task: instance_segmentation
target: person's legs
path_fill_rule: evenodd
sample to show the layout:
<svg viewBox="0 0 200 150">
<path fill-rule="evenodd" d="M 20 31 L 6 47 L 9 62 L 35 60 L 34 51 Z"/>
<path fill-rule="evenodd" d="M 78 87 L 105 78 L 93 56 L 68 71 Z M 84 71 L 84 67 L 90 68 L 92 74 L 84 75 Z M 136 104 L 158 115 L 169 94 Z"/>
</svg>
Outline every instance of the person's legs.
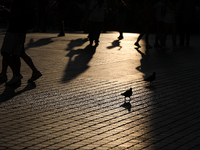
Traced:
<svg viewBox="0 0 200 150">
<path fill-rule="evenodd" d="M 19 74 L 18 73 L 18 72 L 15 66 L 13 58 L 9 53 L 3 52 L 2 53 L 3 58 L 2 65 L 3 63 L 2 70 L 3 68 L 2 72 L 3 70 L 5 74 L 7 71 L 7 66 L 4 65 L 9 65 L 9 66 L 11 69 L 13 73 L 13 75 Z"/>
<path fill-rule="evenodd" d="M 189 46 L 190 42 L 191 31 L 192 25 L 189 24 L 184 26 L 187 26 L 185 27 L 186 37 L 186 46 Z"/>
<path fill-rule="evenodd" d="M 5 76 L 7 75 L 8 64 L 3 56 L 2 61 L 2 69 L 1 74 Z"/>
<path fill-rule="evenodd" d="M 40 77 L 42 76 L 42 75 L 35 66 L 32 60 L 25 52 L 24 44 L 23 43 L 22 48 L 21 55 L 20 56 L 31 69 L 32 71 L 32 76 L 28 81 L 28 82 L 32 82 L 36 80 Z M 25 44 L 25 41 L 24 42 Z"/>
<path fill-rule="evenodd" d="M 99 38 L 101 33 L 102 27 L 102 23 L 100 22 L 96 22 L 95 25 L 95 39 L 94 37 L 95 41 L 95 45 L 97 46 L 99 42 Z"/>
<path fill-rule="evenodd" d="M 62 12 L 58 12 L 57 16 L 58 22 L 60 33 L 59 32 L 58 36 L 65 36 L 64 29 L 64 13 Z"/>
<path fill-rule="evenodd" d="M 95 31 L 96 25 L 95 27 L 95 22 L 90 22 L 90 26 L 89 33 L 88 37 L 89 37 L 90 44 L 92 47 L 93 42 L 95 39 L 95 33 L 96 29 Z"/>
<path fill-rule="evenodd" d="M 119 35 L 118 39 L 120 40 L 123 39 L 123 23 L 120 23 L 118 26 Z"/>
<path fill-rule="evenodd" d="M 161 46 L 166 46 L 166 41 L 168 33 L 170 28 L 170 24 L 169 23 L 165 23 L 164 30 L 164 32 L 161 43 L 163 45 Z"/>
<path fill-rule="evenodd" d="M 0 82 L 4 82 L 7 81 L 7 71 L 8 65 L 6 61 L 5 62 L 5 58 L 2 58 L 2 70 L 0 74 Z"/>
<path fill-rule="evenodd" d="M 25 53 L 21 54 L 20 56 L 31 69 L 33 74 L 37 72 L 38 72 L 38 71 L 33 62 L 31 58 Z"/>
<path fill-rule="evenodd" d="M 3 56 L 5 60 L 12 70 L 13 74 L 13 76 L 11 80 L 6 83 L 6 85 L 12 85 L 18 82 L 19 80 L 20 82 L 22 78 L 23 78 L 21 74 L 20 73 L 20 68 L 21 64 L 19 55 L 13 55 L 11 58 L 10 54 L 6 53 L 3 53 Z"/>
<path fill-rule="evenodd" d="M 177 46 L 176 45 L 176 24 L 174 22 L 171 26 L 172 32 L 172 39 L 173 47 Z"/>
<path fill-rule="evenodd" d="M 157 48 L 159 48 L 162 41 L 162 38 L 164 30 L 164 22 L 162 21 L 158 21 L 157 24 L 157 30 L 156 34 L 154 47 Z"/>
</svg>

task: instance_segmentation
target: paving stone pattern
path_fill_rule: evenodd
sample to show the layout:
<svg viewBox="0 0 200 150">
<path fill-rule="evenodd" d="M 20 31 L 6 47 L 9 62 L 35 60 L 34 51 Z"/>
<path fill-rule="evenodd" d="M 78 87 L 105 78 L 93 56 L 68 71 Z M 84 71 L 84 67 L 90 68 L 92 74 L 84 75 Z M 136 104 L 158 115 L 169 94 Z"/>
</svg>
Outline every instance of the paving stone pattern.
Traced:
<svg viewBox="0 0 200 150">
<path fill-rule="evenodd" d="M 171 51 L 163 53 L 153 49 L 145 54 L 145 49 L 138 50 L 134 49 L 133 45 L 137 36 L 129 34 L 120 42 L 121 48 L 117 45 L 113 46 L 112 50 L 107 47 L 117 37 L 117 33 L 102 34 L 99 47 L 96 49 L 87 49 L 88 41 L 84 38 L 88 36 L 84 34 L 66 34 L 67 37 L 57 38 L 55 33 L 47 34 L 32 34 L 27 35 L 26 49 L 27 47 L 27 52 L 44 75 L 34 83 L 25 83 L 31 74 L 30 69 L 22 62 L 22 73 L 24 77 L 21 86 L 16 88 L 12 87 L 6 87 L 1 83 L 0 88 L 0 149 L 9 149 L 13 150 L 24 149 L 36 150 L 41 149 L 59 149 L 63 150 L 74 149 L 108 149 L 155 150 L 159 149 L 168 150 L 176 149 L 181 150 L 200 150 L 200 115 L 199 111 L 200 103 L 200 64 L 198 46 L 190 47 L 190 49 L 176 52 Z M 155 70 L 157 74 L 156 81 L 151 86 L 143 81 L 142 75 L 150 75 Z M 133 95 L 130 102 L 124 103 L 124 98 L 120 94 L 131 87 L 133 88 Z M 11 77 L 11 71 L 8 69 L 8 76 Z M 195 36 L 194 41 L 198 40 L 199 36 Z M 3 40 L 3 33 L 0 36 Z M 131 69 L 128 67 L 136 67 Z"/>
</svg>

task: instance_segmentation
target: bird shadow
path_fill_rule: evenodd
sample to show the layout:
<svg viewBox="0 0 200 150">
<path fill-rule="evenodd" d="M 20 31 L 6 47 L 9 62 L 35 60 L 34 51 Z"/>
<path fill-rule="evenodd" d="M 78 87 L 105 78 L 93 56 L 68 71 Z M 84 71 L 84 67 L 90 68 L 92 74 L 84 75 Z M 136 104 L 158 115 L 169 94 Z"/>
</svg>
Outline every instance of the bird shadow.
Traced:
<svg viewBox="0 0 200 150">
<path fill-rule="evenodd" d="M 33 89 L 36 88 L 36 84 L 33 82 L 29 82 L 24 89 L 23 89 L 19 91 L 15 92 L 15 88 L 16 89 L 21 86 L 21 81 L 12 86 L 5 86 L 5 90 L 3 92 L 0 96 L 0 104 L 11 99 L 16 96 L 21 94 L 22 93 Z"/>
<path fill-rule="evenodd" d="M 131 103 L 129 102 L 125 102 L 121 105 L 119 106 L 122 107 L 126 109 L 130 112 L 132 107 Z"/>
</svg>

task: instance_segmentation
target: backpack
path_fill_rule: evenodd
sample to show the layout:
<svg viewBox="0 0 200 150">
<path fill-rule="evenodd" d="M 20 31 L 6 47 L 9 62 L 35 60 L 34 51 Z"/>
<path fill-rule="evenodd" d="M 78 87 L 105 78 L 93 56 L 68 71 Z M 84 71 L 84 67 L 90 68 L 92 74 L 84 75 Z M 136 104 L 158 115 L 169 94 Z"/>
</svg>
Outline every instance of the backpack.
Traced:
<svg viewBox="0 0 200 150">
<path fill-rule="evenodd" d="M 26 0 L 26 2 L 24 10 L 25 18 L 24 17 L 25 21 L 25 26 L 26 30 L 30 30 L 34 28 L 36 26 L 38 19 L 37 11 L 35 5 L 35 3 L 31 0 Z"/>
</svg>

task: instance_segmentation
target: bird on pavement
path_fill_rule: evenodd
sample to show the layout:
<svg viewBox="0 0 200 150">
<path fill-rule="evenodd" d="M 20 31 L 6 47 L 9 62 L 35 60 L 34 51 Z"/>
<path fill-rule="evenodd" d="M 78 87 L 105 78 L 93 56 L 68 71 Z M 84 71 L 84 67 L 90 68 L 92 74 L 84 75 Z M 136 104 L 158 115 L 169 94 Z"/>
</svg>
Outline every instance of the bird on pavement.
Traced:
<svg viewBox="0 0 200 150">
<path fill-rule="evenodd" d="M 153 74 L 145 79 L 143 80 L 146 81 L 150 82 L 150 85 L 156 78 L 156 72 L 153 73 Z"/>
<path fill-rule="evenodd" d="M 129 97 L 129 102 L 130 100 L 131 95 L 132 97 L 132 88 L 130 88 L 130 89 L 126 91 L 123 93 L 120 94 L 124 96 L 125 96 L 125 100 L 126 102 L 126 97 Z"/>
</svg>

